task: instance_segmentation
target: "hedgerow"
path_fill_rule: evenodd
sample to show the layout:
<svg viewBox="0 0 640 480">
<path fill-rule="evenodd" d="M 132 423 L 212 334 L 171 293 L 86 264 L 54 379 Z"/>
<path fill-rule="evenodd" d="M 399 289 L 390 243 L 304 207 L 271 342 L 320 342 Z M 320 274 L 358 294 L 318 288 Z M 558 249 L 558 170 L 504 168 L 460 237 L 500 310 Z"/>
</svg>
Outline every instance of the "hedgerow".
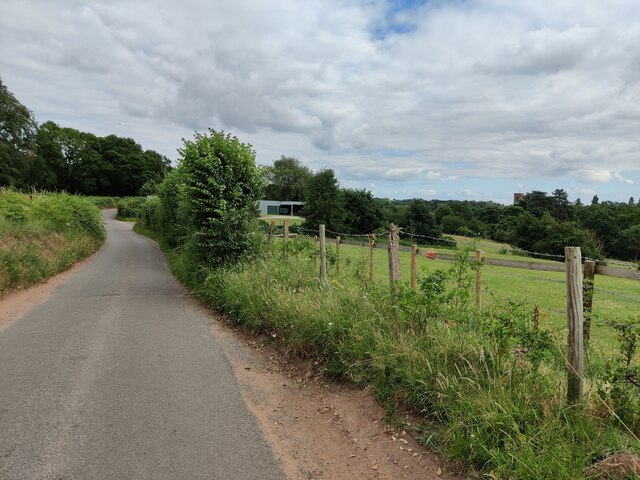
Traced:
<svg viewBox="0 0 640 480">
<path fill-rule="evenodd" d="M 80 197 L 63 194 L 43 194 L 39 193 L 23 194 L 9 189 L 4 195 L 0 196 L 0 292 L 12 288 L 25 287 L 43 280 L 65 269 L 93 252 L 104 242 L 106 235 L 98 208 L 90 201 Z"/>
</svg>

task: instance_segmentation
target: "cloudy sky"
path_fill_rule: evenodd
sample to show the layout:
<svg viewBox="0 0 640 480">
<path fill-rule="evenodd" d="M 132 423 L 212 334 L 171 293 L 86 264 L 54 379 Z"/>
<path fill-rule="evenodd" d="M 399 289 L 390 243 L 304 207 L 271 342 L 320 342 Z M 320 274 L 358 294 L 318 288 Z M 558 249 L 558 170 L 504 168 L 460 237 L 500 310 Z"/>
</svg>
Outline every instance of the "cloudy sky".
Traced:
<svg viewBox="0 0 640 480">
<path fill-rule="evenodd" d="M 181 139 L 208 128 L 223 129 L 254 145 L 259 163 L 268 164 L 281 155 L 296 156 L 313 169 L 333 167 L 344 187 L 367 188 L 379 196 L 511 201 L 513 191 L 567 189 L 571 197 L 589 201 L 595 192 L 602 199 L 621 201 L 640 197 L 640 3 L 636 0 L 437 0 L 119 0 L 99 1 L 57 0 L 0 0 L 0 76 L 11 91 L 42 121 L 48 120 L 101 135 L 112 133 L 131 137 L 175 160 Z"/>
</svg>

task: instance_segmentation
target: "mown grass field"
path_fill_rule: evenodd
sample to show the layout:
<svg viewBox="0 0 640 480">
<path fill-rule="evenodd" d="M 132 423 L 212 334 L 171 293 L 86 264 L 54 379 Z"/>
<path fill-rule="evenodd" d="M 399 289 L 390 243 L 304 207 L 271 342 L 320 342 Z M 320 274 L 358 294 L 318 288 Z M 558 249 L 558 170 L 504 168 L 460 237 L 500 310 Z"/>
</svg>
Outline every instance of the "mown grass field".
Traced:
<svg viewBox="0 0 640 480">
<path fill-rule="evenodd" d="M 304 218 L 299 216 L 275 215 L 260 214 L 260 219 L 270 224 L 274 220 L 276 227 L 282 227 L 284 224 L 284 220 L 288 220 L 290 226 L 300 225 L 304 222 Z"/>
</svg>

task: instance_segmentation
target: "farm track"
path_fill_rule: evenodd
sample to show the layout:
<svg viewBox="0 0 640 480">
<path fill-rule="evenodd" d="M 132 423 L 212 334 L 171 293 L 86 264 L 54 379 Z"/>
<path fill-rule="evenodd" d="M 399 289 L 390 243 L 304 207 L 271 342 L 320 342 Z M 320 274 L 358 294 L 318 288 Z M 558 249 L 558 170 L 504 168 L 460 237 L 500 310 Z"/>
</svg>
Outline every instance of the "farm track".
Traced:
<svg viewBox="0 0 640 480">
<path fill-rule="evenodd" d="M 197 310 L 182 288 L 169 273 L 164 258 L 154 242 L 131 232 L 131 224 L 115 221 L 113 211 L 107 211 L 105 221 L 110 236 L 105 247 L 65 283 L 59 286 L 48 300 L 32 309 L 0 333 L 0 479 L 19 479 L 277 479 L 285 478 L 253 415 L 246 409 L 231 367 L 220 346 L 210 332 L 208 317 Z"/>
</svg>

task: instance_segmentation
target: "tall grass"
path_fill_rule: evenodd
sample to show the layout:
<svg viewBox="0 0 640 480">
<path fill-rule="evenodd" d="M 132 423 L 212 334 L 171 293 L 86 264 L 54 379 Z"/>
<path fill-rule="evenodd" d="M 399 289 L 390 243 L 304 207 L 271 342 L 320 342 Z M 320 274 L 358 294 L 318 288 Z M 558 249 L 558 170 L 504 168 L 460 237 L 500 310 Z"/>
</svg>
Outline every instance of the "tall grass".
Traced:
<svg viewBox="0 0 640 480">
<path fill-rule="evenodd" d="M 43 194 L 35 192 L 29 195 L 10 190 L 0 197 L 0 292 L 13 288 L 22 288 L 41 281 L 63 270 L 92 253 L 104 242 L 105 232 L 99 212 L 96 206 L 86 199 L 65 194 Z"/>
<path fill-rule="evenodd" d="M 433 273 L 421 279 L 419 293 L 400 285 L 392 296 L 388 286 L 367 282 L 365 261 L 343 261 L 340 274 L 332 270 L 329 285 L 321 285 L 313 260 L 313 248 L 300 237 L 290 242 L 290 260 L 283 262 L 279 243 L 262 257 L 224 269 L 209 269 L 199 266 L 187 252 L 168 251 L 173 272 L 210 306 L 227 313 L 229 320 L 253 332 L 266 333 L 293 354 L 318 360 L 329 376 L 371 386 L 378 400 L 392 407 L 402 405 L 425 419 L 418 432 L 422 443 L 493 479 L 589 479 L 592 466 L 614 453 L 624 451 L 640 453 L 637 440 L 638 424 L 628 416 L 623 424 L 611 399 L 602 394 L 596 382 L 589 383 L 584 404 L 574 408 L 565 403 L 565 379 L 563 355 L 548 332 L 538 330 L 527 310 L 515 303 L 492 306 L 481 313 L 469 305 L 472 268 L 464 263 L 465 251 L 449 272 Z M 628 399 L 634 403 L 640 398 L 636 391 Z"/>
</svg>

